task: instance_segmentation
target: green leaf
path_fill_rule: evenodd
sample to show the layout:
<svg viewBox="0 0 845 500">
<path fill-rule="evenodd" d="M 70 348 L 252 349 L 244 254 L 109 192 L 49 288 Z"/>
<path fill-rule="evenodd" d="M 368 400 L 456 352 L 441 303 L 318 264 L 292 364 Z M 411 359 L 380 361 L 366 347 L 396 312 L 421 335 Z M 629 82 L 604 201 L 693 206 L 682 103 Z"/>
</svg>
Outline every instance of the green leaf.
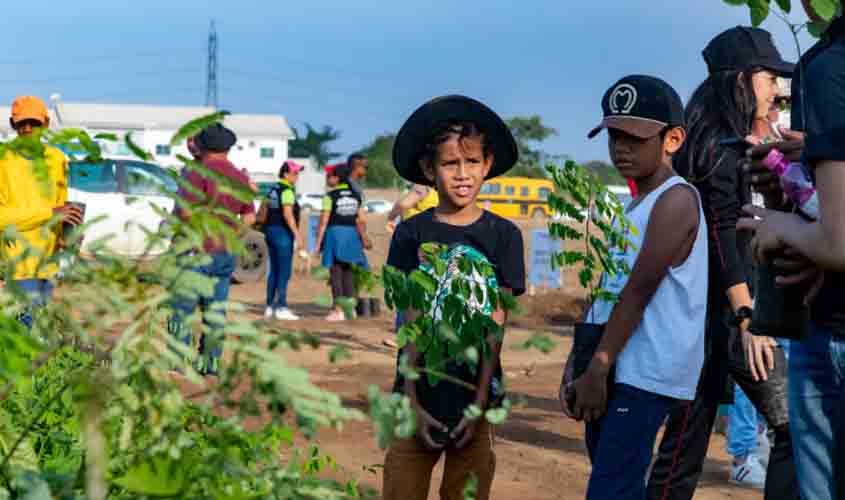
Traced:
<svg viewBox="0 0 845 500">
<path fill-rule="evenodd" d="M 119 139 L 117 135 L 112 133 L 99 133 L 94 136 L 94 139 L 109 141 L 114 142 L 118 141 Z"/>
<path fill-rule="evenodd" d="M 809 33 L 813 36 L 817 38 L 821 38 L 824 33 L 826 32 L 830 25 L 828 22 L 822 21 L 812 21 L 807 23 L 807 29 Z"/>
<path fill-rule="evenodd" d="M 329 361 L 333 364 L 345 359 L 351 359 L 351 355 L 348 350 L 343 346 L 338 345 L 333 348 L 329 353 Z"/>
<path fill-rule="evenodd" d="M 836 14 L 839 2 L 839 0 L 810 0 L 810 3 L 817 15 L 826 21 L 831 21 Z"/>
<path fill-rule="evenodd" d="M 114 483 L 128 490 L 133 493 L 157 497 L 173 497 L 183 492 L 187 486 L 188 471 L 192 469 L 196 461 L 184 456 L 177 460 L 163 455 L 159 455 L 144 461 L 129 468 L 124 475 L 116 479 Z"/>
<path fill-rule="evenodd" d="M 128 132 L 125 136 L 125 141 L 127 146 L 133 155 L 145 161 L 152 161 L 153 157 L 150 153 L 144 150 L 133 141 L 132 136 L 132 132 Z"/>
<path fill-rule="evenodd" d="M 198 134 L 212 124 L 222 121 L 226 116 L 230 114 L 228 111 L 219 111 L 193 120 L 182 126 L 174 135 L 171 139 L 170 144 L 172 146 L 178 145 L 183 141 Z"/>
<path fill-rule="evenodd" d="M 478 492 L 478 480 L 477 476 L 473 473 L 471 473 L 469 478 L 466 483 L 462 491 L 463 500 L 476 500 Z"/>
<path fill-rule="evenodd" d="M 743 6 L 747 5 L 747 0 L 723 0 L 724 2 L 725 3 L 734 6 Z"/>
<path fill-rule="evenodd" d="M 474 404 L 470 404 L 464 411 L 464 416 L 471 420 L 476 420 L 481 417 L 483 413 L 480 407 Z"/>
<path fill-rule="evenodd" d="M 782 10 L 786 13 L 789 13 L 791 10 L 791 0 L 776 0 L 777 4 L 780 8 Z"/>
<path fill-rule="evenodd" d="M 520 350 L 525 350 L 536 349 L 545 354 L 547 354 L 554 350 L 556 346 L 555 342 L 547 335 L 540 333 L 535 333 L 530 338 L 523 342 L 514 346 L 515 349 Z"/>
<path fill-rule="evenodd" d="M 770 8 L 769 0 L 748 0 L 751 18 L 751 22 L 753 26 L 758 26 L 768 17 Z"/>
</svg>

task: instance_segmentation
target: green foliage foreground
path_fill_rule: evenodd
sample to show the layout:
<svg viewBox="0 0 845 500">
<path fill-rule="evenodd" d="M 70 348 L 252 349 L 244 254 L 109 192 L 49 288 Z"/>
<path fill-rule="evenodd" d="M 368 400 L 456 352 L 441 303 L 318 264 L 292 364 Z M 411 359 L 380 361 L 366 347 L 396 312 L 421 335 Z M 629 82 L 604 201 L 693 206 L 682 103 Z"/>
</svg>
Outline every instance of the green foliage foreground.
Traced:
<svg viewBox="0 0 845 500">
<path fill-rule="evenodd" d="M 210 258 L 192 253 L 208 235 L 222 235 L 235 254 L 243 252 L 242 227 L 233 229 L 220 220 L 221 209 L 201 200 L 196 205 L 175 200 L 191 216 L 184 221 L 155 206 L 165 222 L 158 231 L 147 231 L 147 248 L 169 248 L 152 259 L 128 259 L 108 252 L 104 239 L 86 245 L 91 258 L 76 259 L 81 231 L 74 231 L 61 253 L 40 257 L 40 266 L 72 259 L 60 278 L 59 291 L 46 307 L 36 310 L 33 330 L 29 333 L 14 318 L 31 303 L 10 281 L 0 293 L 0 456 L 0 499 L 110 499 L 167 498 L 235 500 L 364 498 L 372 495 L 353 481 L 326 481 L 324 471 L 338 465 L 309 442 L 321 427 L 342 428 L 346 422 L 370 419 L 382 449 L 394 439 L 414 436 L 416 419 L 407 397 L 367 388 L 368 413 L 344 407 L 339 397 L 312 385 L 307 372 L 288 363 L 285 358 L 301 348 L 318 346 L 320 341 L 306 334 L 276 330 L 262 323 L 245 320 L 242 307 L 230 303 L 222 340 L 225 354 L 218 378 L 203 378 L 194 370 L 195 350 L 173 339 L 165 328 L 173 297 L 210 293 L 214 282 L 193 270 Z M 456 262 L 461 273 L 451 273 L 438 245 L 425 247 L 429 271 L 405 275 L 386 267 L 381 277 L 388 306 L 427 312 L 401 329 L 399 343 L 413 343 L 425 356 L 422 367 L 400 366 L 406 378 L 425 376 L 438 383 L 460 383 L 440 371 L 449 360 L 475 365 L 491 352 L 485 340 L 487 333 L 503 334 L 487 313 L 464 305 L 482 296 L 491 307 L 514 311 L 514 300 L 468 275 L 492 276 L 493 269 L 468 260 Z M 607 222 L 607 217 L 621 214 L 619 205 L 605 200 L 600 181 L 571 163 L 564 170 L 548 170 L 563 195 L 551 199 L 554 210 L 582 222 L 584 206 L 603 234 L 603 240 L 553 221 L 553 236 L 586 240 L 585 252 L 565 252 L 556 259 L 559 265 L 583 264 L 585 285 L 596 271 L 617 269 L 609 253 L 622 239 Z M 43 144 L 50 143 L 98 160 L 100 152 L 95 140 L 118 140 L 111 136 L 89 137 L 84 131 L 67 129 L 0 144 L 0 155 L 19 152 L 33 159 L 34 174 L 48 186 Z M 256 194 L 181 156 L 182 164 L 217 180 L 221 191 L 250 202 Z M 466 415 L 499 424 L 505 420 L 511 405 L 507 400 L 498 408 L 466 408 Z M 175 143 L 225 116 L 220 112 L 191 122 L 173 136 Z M 519 346 L 548 352 L 555 346 L 547 337 L 536 335 Z M 445 282 L 452 296 L 442 302 L 435 321 L 428 308 Z M 374 275 L 358 276 L 357 286 L 365 291 L 376 287 Z M 16 236 L 13 226 L 0 233 L 0 245 Z M 8 277 L 17 260 L 6 259 L 0 271 Z M 477 481 L 468 481 L 464 497 L 473 499 Z M 149 155 L 126 137 L 127 144 L 142 159 Z M 187 191 L 196 191 L 174 171 L 173 179 Z M 328 355 L 332 362 L 345 354 L 334 350 Z M 199 323 L 198 313 L 188 319 L 189 324 Z"/>
</svg>

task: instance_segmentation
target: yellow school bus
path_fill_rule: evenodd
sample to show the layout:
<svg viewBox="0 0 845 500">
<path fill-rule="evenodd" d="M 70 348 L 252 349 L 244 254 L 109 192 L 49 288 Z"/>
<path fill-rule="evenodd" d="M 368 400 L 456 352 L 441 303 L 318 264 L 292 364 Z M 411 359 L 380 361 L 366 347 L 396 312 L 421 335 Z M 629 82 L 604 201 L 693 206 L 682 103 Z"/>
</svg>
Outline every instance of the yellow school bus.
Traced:
<svg viewBox="0 0 845 500">
<path fill-rule="evenodd" d="M 548 195 L 554 191 L 552 180 L 520 177 L 499 177 L 486 182 L 482 187 L 477 200 L 479 206 L 503 217 L 510 218 L 521 218 L 526 217 L 541 218 L 550 216 L 550 210 L 547 201 Z"/>
</svg>

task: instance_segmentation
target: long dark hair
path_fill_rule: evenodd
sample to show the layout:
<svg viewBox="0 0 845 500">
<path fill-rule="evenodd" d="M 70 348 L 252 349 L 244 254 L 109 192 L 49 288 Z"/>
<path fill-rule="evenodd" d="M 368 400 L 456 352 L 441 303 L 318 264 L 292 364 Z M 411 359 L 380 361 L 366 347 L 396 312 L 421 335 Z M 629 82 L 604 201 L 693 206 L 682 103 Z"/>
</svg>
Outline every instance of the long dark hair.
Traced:
<svg viewBox="0 0 845 500">
<path fill-rule="evenodd" d="M 744 71 L 725 71 L 712 74 L 695 90 L 685 109 L 685 118 L 687 137 L 683 147 L 675 157 L 674 165 L 677 172 L 691 181 L 701 180 L 709 176 L 718 165 L 724 152 L 719 145 L 720 140 L 727 138 L 744 138 L 750 134 L 757 107 L 753 88 L 752 77 L 761 68 L 750 68 Z"/>
</svg>

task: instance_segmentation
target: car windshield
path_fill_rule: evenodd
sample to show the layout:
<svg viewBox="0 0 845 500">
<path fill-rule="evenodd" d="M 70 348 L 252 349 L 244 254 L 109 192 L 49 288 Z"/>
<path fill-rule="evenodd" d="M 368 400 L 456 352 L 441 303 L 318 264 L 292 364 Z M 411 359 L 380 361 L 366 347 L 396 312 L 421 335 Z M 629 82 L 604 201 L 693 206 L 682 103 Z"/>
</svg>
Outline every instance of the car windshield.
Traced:
<svg viewBox="0 0 845 500">
<path fill-rule="evenodd" d="M 176 182 L 165 169 L 153 164 L 133 161 L 124 163 L 126 178 L 126 188 L 127 194 L 134 195 L 164 195 L 166 192 L 175 194 L 178 190 L 178 186 Z"/>
<path fill-rule="evenodd" d="M 69 187 L 75 189 L 82 191 L 96 193 L 117 193 L 119 189 L 114 162 L 109 160 L 104 160 L 99 162 L 70 162 L 69 167 Z"/>
</svg>

